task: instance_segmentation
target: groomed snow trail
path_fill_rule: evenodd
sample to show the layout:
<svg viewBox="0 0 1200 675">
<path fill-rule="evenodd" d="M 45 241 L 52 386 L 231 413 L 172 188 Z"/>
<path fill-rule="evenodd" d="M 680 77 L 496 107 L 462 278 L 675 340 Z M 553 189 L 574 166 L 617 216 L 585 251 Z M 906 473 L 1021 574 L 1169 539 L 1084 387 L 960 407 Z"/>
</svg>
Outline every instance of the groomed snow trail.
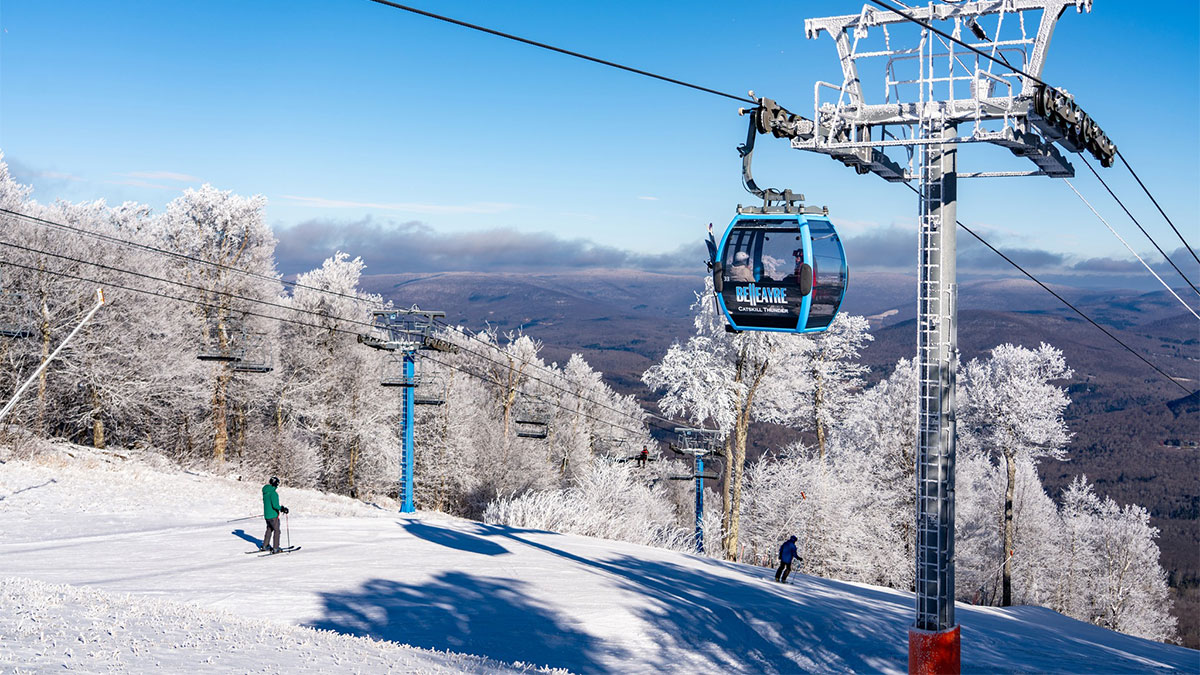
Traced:
<svg viewBox="0 0 1200 675">
<path fill-rule="evenodd" d="M 156 599 L 226 616 L 211 626 L 212 641 L 189 648 L 214 659 L 208 669 L 238 671 L 270 666 L 285 655 L 267 650 L 261 660 L 232 663 L 224 643 L 248 629 L 227 617 L 280 631 L 302 626 L 455 653 L 444 658 L 419 651 L 395 670 L 432 671 L 440 662 L 450 669 L 503 668 L 498 662 L 543 665 L 579 672 L 905 672 L 913 599 L 910 593 L 798 575 L 788 587 L 770 582 L 770 570 L 617 542 L 489 525 L 428 513 L 409 515 L 339 497 L 281 486 L 281 503 L 290 507 L 291 540 L 304 550 L 266 558 L 244 555 L 262 536 L 260 477 L 244 482 L 193 474 L 71 447 L 76 457 L 0 464 L 0 571 L 5 575 L 77 587 L 52 593 L 100 592 Z M 960 604 L 964 671 L 1127 672 L 1200 669 L 1200 652 L 1120 635 L 1037 607 L 979 608 Z M 98 618 L 72 617 L 64 604 L 65 619 L 48 609 L 41 616 L 86 630 Z M 147 638 L 147 648 L 161 659 L 171 654 L 172 638 Z M 377 672 L 368 654 L 349 671 Z M 0 621 L 0 640 L 13 639 L 12 621 Z M 5 604 L 20 584 L 4 582 Z M 482 666 L 462 653 L 496 660 Z"/>
</svg>

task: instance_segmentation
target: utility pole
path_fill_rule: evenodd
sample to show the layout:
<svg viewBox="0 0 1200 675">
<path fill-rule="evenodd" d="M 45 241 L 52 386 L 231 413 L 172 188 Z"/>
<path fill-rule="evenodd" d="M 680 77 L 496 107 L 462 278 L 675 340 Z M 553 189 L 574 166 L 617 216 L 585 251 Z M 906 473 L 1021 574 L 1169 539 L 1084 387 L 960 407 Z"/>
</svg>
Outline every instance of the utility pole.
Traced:
<svg viewBox="0 0 1200 675">
<path fill-rule="evenodd" d="M 445 316 L 445 312 L 427 311 L 414 307 L 406 310 L 377 310 L 372 312 L 372 322 L 375 328 L 375 335 L 358 335 L 358 341 L 370 347 L 391 353 L 380 381 L 383 386 L 400 387 L 402 394 L 401 416 L 399 426 L 401 445 L 398 495 L 401 500 L 401 513 L 415 512 L 414 495 L 414 438 L 415 416 L 414 407 L 415 391 L 422 383 L 415 366 L 417 352 L 422 349 L 446 352 L 458 352 L 457 346 L 434 336 L 434 320 Z"/>
<path fill-rule="evenodd" d="M 856 15 L 806 19 L 804 28 L 809 39 L 827 31 L 835 43 L 843 76 L 842 83 L 816 82 L 812 120 L 792 113 L 769 98 L 759 98 L 751 113 L 751 131 L 790 139 L 793 148 L 827 155 L 862 174 L 872 173 L 890 182 L 918 182 L 918 297 L 917 344 L 919 386 L 919 417 L 916 464 L 916 616 L 909 634 L 909 670 L 913 673 L 958 673 L 960 669 L 960 631 L 954 615 L 955 373 L 957 354 L 956 214 L 958 179 L 1030 176 L 1073 177 L 1074 169 L 1057 147 L 1093 154 L 1103 166 L 1111 166 L 1117 148 L 1068 93 L 1040 81 L 1054 28 L 1067 8 L 1090 12 L 1092 0 L 984 0 L 973 2 L 930 2 L 921 8 L 885 9 L 869 3 Z M 959 172 L 959 150 L 995 146 L 1007 149 L 995 170 Z M 882 86 L 863 87 L 861 73 L 882 74 Z M 1034 168 L 1014 171 L 1012 155 L 1032 161 Z M 866 91 L 884 92 L 883 100 L 869 100 Z"/>
</svg>

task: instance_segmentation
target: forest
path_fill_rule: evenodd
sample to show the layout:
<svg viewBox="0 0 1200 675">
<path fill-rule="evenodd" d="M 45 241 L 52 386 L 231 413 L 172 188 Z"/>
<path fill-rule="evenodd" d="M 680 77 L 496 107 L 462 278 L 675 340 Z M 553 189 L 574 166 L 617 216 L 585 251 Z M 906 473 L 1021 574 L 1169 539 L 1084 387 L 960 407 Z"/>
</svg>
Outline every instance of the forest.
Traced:
<svg viewBox="0 0 1200 675">
<path fill-rule="evenodd" d="M 275 266 L 275 237 L 264 216 L 266 200 L 205 187 L 186 190 L 159 214 L 141 203 L 37 203 L 0 161 L 0 215 L 5 222 L 0 259 L 0 389 L 12 393 L 79 323 L 103 286 L 106 303 L 21 399 L 0 432 L 18 451 L 27 439 L 62 438 L 96 447 L 142 448 L 177 462 L 254 480 L 277 474 L 288 485 L 313 487 L 366 500 L 396 496 L 402 412 L 398 390 L 381 384 L 395 361 L 362 343 L 375 332 L 371 311 L 397 308 L 358 287 L 365 265 L 353 252 L 338 252 L 316 268 L 285 282 Z M 798 536 L 803 573 L 912 591 L 916 377 L 914 362 L 901 359 L 871 385 L 858 355 L 871 338 L 865 318 L 842 315 L 818 337 L 727 332 L 708 294 L 699 293 L 693 306 L 694 324 L 642 377 L 664 413 L 684 424 L 715 429 L 719 489 L 708 489 L 702 516 L 706 556 L 773 566 L 779 545 L 790 533 Z M 652 427 L 663 424 L 630 397 L 616 394 L 578 353 L 562 363 L 544 361 L 538 339 L 520 332 L 476 331 L 441 322 L 434 335 L 447 349 L 417 353 L 417 372 L 440 404 L 416 406 L 414 486 L 417 507 L 502 524 L 582 534 L 680 550 L 694 549 L 692 482 L 690 461 L 666 450 L 644 466 L 628 460 L 644 446 L 656 447 Z M 1064 459 L 1073 432 L 1064 421 L 1073 370 L 1054 346 L 1000 344 L 957 370 L 956 575 L 959 600 L 984 605 L 1036 604 L 1121 632 L 1162 641 L 1179 639 L 1148 510 L 1099 497 L 1084 475 L 1051 495 L 1038 476 L 1039 463 Z M 763 422 L 795 429 L 814 442 L 788 444 L 749 462 L 746 439 Z M 543 416 L 544 434 L 521 433 L 533 409 Z"/>
</svg>

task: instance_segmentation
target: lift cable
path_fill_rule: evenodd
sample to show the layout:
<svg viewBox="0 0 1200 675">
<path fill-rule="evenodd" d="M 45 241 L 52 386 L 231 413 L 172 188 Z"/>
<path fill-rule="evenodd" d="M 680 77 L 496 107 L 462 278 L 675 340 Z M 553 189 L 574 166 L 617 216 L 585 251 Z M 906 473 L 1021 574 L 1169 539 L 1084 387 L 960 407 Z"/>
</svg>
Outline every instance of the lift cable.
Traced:
<svg viewBox="0 0 1200 675">
<path fill-rule="evenodd" d="M 121 274 L 127 274 L 149 280 L 254 303 L 287 311 L 314 316 L 320 319 L 333 320 L 373 329 L 377 326 L 371 322 L 343 317 L 242 295 L 234 292 L 207 288 L 183 282 L 60 254 L 15 244 L 10 242 L 0 241 L 0 245 L 39 255 L 44 255 L 79 264 L 87 265 Z M 595 400 L 581 396 L 544 380 L 530 376 L 535 380 L 576 396 L 582 400 L 624 415 L 628 413 Z M 645 415 L 658 418 L 671 424 L 679 424 L 675 421 L 644 410 Z M 487 346 L 493 346 L 464 328 L 463 333 Z M 499 365 L 504 365 L 480 353 L 472 351 L 476 355 Z M 530 364 L 531 367 L 546 371 L 552 375 L 556 375 L 551 369 Z M 246 311 L 248 315 L 262 317 L 270 316 Z M 302 323 L 298 325 L 322 328 L 311 324 Z M 264 275 L 256 275 L 267 279 L 274 281 L 271 277 Z M 76 228 L 69 228 L 86 233 L 87 231 Z M 237 268 L 229 268 L 238 271 L 245 271 Z M 440 323 L 448 328 L 450 324 Z M 212 308 L 220 308 L 216 304 Z M 345 294 L 337 294 L 352 297 Z"/>
<path fill-rule="evenodd" d="M 311 315 L 324 319 L 331 319 L 346 323 L 374 327 L 375 324 L 360 320 L 352 319 L 250 297 L 229 291 L 217 290 L 169 279 L 64 255 L 23 246 L 9 242 L 0 241 L 0 246 L 12 248 L 35 254 L 48 256 L 75 263 L 87 265 L 121 274 L 127 274 L 133 276 L 225 297 L 259 304 L 301 314 Z M 269 316 L 267 315 L 252 314 L 256 316 Z"/>
<path fill-rule="evenodd" d="M 145 251 L 158 253 L 182 260 L 194 262 L 206 265 L 283 285 L 346 298 L 374 305 L 380 304 L 366 299 L 339 292 L 298 283 L 216 262 L 112 236 L 25 213 L 0 207 L 0 212 L 18 218 L 55 228 L 71 231 L 104 241 Z"/>
<path fill-rule="evenodd" d="M 528 378 L 564 392 L 579 399 L 609 410 L 623 414 L 627 414 L 620 410 L 601 402 L 581 396 L 575 392 L 529 374 Z M 643 413 L 650 418 L 657 419 L 672 425 L 679 426 L 681 422 L 647 411 L 643 408 Z M 463 327 L 457 327 L 462 329 L 463 334 L 491 348 L 496 346 L 483 339 L 476 334 Z M 503 362 L 492 359 L 481 353 L 459 345 L 461 349 L 497 365 L 506 366 Z M 555 376 L 562 377 L 549 368 L 526 362 L 532 369 L 543 371 Z M 455 328 L 444 322 L 434 319 L 434 323 L 440 324 L 449 329 Z"/>
<path fill-rule="evenodd" d="M 1188 244 L 1174 224 L 1126 159 L 1119 149 L 1117 155 L 1144 191 L 1154 204 L 1161 214 L 1167 221 L 1185 247 L 1196 261 L 1200 264 L 1200 257 L 1197 257 L 1196 251 Z"/>
<path fill-rule="evenodd" d="M 162 298 L 211 309 L 221 309 L 220 305 L 200 300 L 172 295 L 133 286 L 124 285 L 108 280 L 102 280 L 59 271 L 39 268 L 7 260 L 0 259 L 0 265 L 7 265 L 17 268 L 99 285 Z M 326 331 L 345 333 L 351 335 L 358 335 L 357 331 L 351 331 L 335 327 L 318 325 L 278 316 L 258 313 L 247 310 L 238 310 L 239 314 Z M 226 295 L 222 292 L 213 291 L 217 295 Z"/>
<path fill-rule="evenodd" d="M 742 102 L 759 103 L 754 98 L 732 94 L 653 73 L 540 42 L 470 23 L 387 0 L 369 0 L 375 3 L 500 37 L 610 67 L 703 92 Z"/>
<path fill-rule="evenodd" d="M 646 432 L 615 424 L 610 421 L 584 412 L 571 409 L 557 402 L 553 399 L 535 393 L 522 393 L 523 396 L 544 402 L 567 413 L 579 415 L 600 423 L 608 425 L 613 428 L 628 432 L 634 435 L 640 435 Z M 498 387 L 505 387 L 503 383 L 495 379 L 455 364 L 450 363 L 434 357 L 426 355 L 422 357 L 440 365 L 457 371 Z M 668 432 L 673 431 L 673 428 L 667 427 L 654 423 L 646 423 Z M 628 418 L 637 420 L 626 413 L 621 413 Z"/>
<path fill-rule="evenodd" d="M 1139 229 L 1151 242 L 1168 263 L 1172 266 L 1183 280 L 1191 287 L 1193 291 L 1200 295 L 1200 290 L 1188 279 L 1184 273 L 1170 258 L 1154 239 L 1141 225 L 1125 205 L 1118 197 L 1086 158 L 1081 155 L 1081 158 L 1087 167 L 1092 172 L 1113 198 L 1121 207 Z"/>
<path fill-rule="evenodd" d="M 1069 179 L 1064 178 L 1063 181 L 1088 207 L 1101 221 L 1110 232 L 1116 237 L 1160 283 L 1189 312 L 1200 321 L 1200 315 L 1183 301 L 1175 292 L 1123 238 L 1112 227 L 1107 221 L 1075 187 Z"/>
<path fill-rule="evenodd" d="M 109 288 L 114 288 L 175 301 L 187 304 L 215 309 L 220 306 L 205 301 L 182 297 L 136 287 L 119 284 L 108 280 L 102 280 L 59 271 L 38 268 L 7 260 L 0 259 L 0 265 L 7 265 L 17 268 L 89 283 L 93 283 Z M 241 313 L 273 321 L 349 335 L 358 336 L 358 332 L 342 328 L 312 324 L 283 317 L 246 311 Z M 610 422 L 583 412 L 573 410 L 557 404 L 553 400 L 537 397 L 567 412 L 587 417 L 596 421 L 606 423 Z M 617 411 L 622 416 L 635 421 L 643 422 L 625 411 Z M 468 372 L 462 369 L 435 359 L 430 359 L 444 365 Z M 673 429 L 657 424 L 653 424 L 659 428 L 669 432 Z M 626 427 L 617 427 L 627 431 L 634 431 Z M 222 291 L 215 294 L 223 295 Z"/>
<path fill-rule="evenodd" d="M 1020 265 L 984 239 L 960 220 L 956 220 L 957 225 L 1004 260 L 1057 299 L 1081 317 L 1161 375 L 1164 378 L 1190 395 L 1194 393 L 1153 363 L 1145 358 L 1108 330 L 1034 276 Z M 914 192 L 919 194 L 918 189 L 910 185 L 905 185 Z"/>
</svg>

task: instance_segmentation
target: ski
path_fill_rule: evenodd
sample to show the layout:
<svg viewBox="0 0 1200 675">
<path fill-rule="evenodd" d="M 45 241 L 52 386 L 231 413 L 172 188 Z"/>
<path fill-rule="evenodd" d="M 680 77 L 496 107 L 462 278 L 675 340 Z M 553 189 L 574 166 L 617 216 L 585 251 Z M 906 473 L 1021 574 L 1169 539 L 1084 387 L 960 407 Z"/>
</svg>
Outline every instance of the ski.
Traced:
<svg viewBox="0 0 1200 675">
<path fill-rule="evenodd" d="M 259 550 L 258 550 L 244 552 L 247 554 L 259 554 L 259 557 L 263 557 L 276 554 L 275 552 Z M 277 553 L 289 553 L 300 549 L 302 546 L 294 546 L 282 548 Z"/>
</svg>

